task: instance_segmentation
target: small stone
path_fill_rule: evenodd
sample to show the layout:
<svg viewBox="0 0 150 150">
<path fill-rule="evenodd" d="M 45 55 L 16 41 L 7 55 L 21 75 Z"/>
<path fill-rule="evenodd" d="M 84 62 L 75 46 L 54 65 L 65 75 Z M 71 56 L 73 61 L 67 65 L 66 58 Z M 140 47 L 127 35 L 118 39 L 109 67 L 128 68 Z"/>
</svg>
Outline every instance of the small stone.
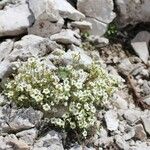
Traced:
<svg viewBox="0 0 150 150">
<path fill-rule="evenodd" d="M 113 98 L 113 101 L 112 101 L 117 108 L 122 109 L 127 109 L 128 108 L 128 104 L 127 101 L 120 96 L 115 94 Z"/>
<path fill-rule="evenodd" d="M 6 143 L 12 146 L 14 146 L 12 147 L 16 150 L 30 150 L 30 148 L 24 141 L 20 140 L 11 139 L 11 140 Z"/>
<path fill-rule="evenodd" d="M 130 125 L 134 124 L 140 120 L 140 118 L 141 112 L 137 110 L 131 109 L 132 110 L 128 110 L 124 112 L 124 116 L 127 121 Z"/>
<path fill-rule="evenodd" d="M 118 119 L 116 118 L 118 117 L 116 112 L 114 110 L 111 110 L 107 111 L 104 117 L 106 122 L 107 128 L 108 130 L 113 131 L 118 129 L 119 123 Z"/>
<path fill-rule="evenodd" d="M 129 72 L 133 70 L 133 66 L 128 58 L 126 58 L 122 60 L 121 61 L 118 67 L 122 70 L 125 71 Z"/>
<path fill-rule="evenodd" d="M 8 39 L 7 40 L 1 43 L 0 46 L 0 62 L 7 57 L 12 50 L 13 48 L 14 42 L 12 40 Z"/>
<path fill-rule="evenodd" d="M 65 30 L 62 30 L 60 33 L 52 35 L 50 38 L 52 41 L 55 41 L 59 43 L 66 44 L 74 44 L 78 46 L 82 43 L 81 42 L 79 38 L 81 37 L 75 32 L 69 29 Z"/>
<path fill-rule="evenodd" d="M 147 116 L 143 116 L 142 119 L 143 124 L 146 132 L 150 135 L 150 117 L 149 116 L 145 117 Z"/>
<path fill-rule="evenodd" d="M 34 145 L 32 150 L 64 150 L 62 143 L 62 142 L 58 133 L 54 131 L 50 131 L 48 134 L 43 137 L 40 138 L 40 139 L 36 141 Z"/>
<path fill-rule="evenodd" d="M 131 139 L 135 136 L 135 132 L 134 128 L 130 127 L 129 127 L 125 130 L 125 134 L 122 136 L 126 141 Z"/>
<path fill-rule="evenodd" d="M 133 48 L 136 53 L 141 59 L 145 64 L 147 64 L 149 56 L 149 51 L 147 45 L 147 43 L 143 41 L 144 42 L 132 42 L 131 44 Z"/>
<path fill-rule="evenodd" d="M 71 20 L 77 21 L 81 20 L 85 18 L 85 15 L 78 11 L 69 3 L 65 0 L 61 0 L 61 2 L 60 4 L 60 0 L 55 0 L 55 6 L 57 10 L 59 10 L 60 15 L 64 18 L 66 19 L 67 18 Z"/>
<path fill-rule="evenodd" d="M 142 124 L 139 124 L 135 126 L 134 129 L 135 129 L 135 133 L 134 138 L 138 140 L 144 141 L 147 137 L 143 127 Z"/>
<path fill-rule="evenodd" d="M 37 129 L 33 128 L 34 129 L 25 130 L 17 133 L 16 135 L 19 139 L 24 141 L 29 145 L 33 145 L 34 142 L 37 137 L 37 133 L 38 133 Z"/>
<path fill-rule="evenodd" d="M 148 105 L 150 105 L 150 96 L 148 97 L 146 97 L 143 101 Z"/>
<path fill-rule="evenodd" d="M 76 22 L 72 22 L 71 25 L 73 27 L 79 28 L 81 31 L 87 31 L 92 29 L 92 24 L 90 22 L 84 21 L 74 21 Z"/>
<path fill-rule="evenodd" d="M 115 142 L 119 148 L 125 150 L 129 149 L 129 145 L 128 144 L 122 137 L 123 136 L 118 135 L 116 136 L 115 137 Z"/>
</svg>

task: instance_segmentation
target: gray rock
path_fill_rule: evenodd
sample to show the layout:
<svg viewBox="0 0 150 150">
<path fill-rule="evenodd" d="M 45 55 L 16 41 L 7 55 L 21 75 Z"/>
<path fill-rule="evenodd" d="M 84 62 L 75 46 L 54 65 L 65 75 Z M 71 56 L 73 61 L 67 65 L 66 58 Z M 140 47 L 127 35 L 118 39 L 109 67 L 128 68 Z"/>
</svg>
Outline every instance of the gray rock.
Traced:
<svg viewBox="0 0 150 150">
<path fill-rule="evenodd" d="M 84 21 L 74 21 L 76 22 L 72 22 L 71 25 L 73 27 L 79 28 L 81 31 L 87 31 L 92 29 L 92 24 L 90 22 Z"/>
<path fill-rule="evenodd" d="M 84 149 L 83 146 L 77 145 L 76 145 L 70 149 L 68 150 L 84 150 L 82 149 L 87 150 L 96 150 L 96 149 L 91 147 L 89 148 L 85 146 L 84 145 Z"/>
<path fill-rule="evenodd" d="M 89 31 L 90 34 L 101 36 L 104 35 L 105 31 L 106 33 L 107 28 L 107 24 L 104 23 L 99 21 L 94 18 L 87 17 L 86 20 L 87 21 L 91 23 L 92 23 L 92 30 Z"/>
<path fill-rule="evenodd" d="M 7 60 L 3 60 L 5 61 L 0 62 L 0 79 L 2 80 L 4 78 L 8 77 L 13 71 L 11 63 Z"/>
<path fill-rule="evenodd" d="M 46 20 L 52 22 L 57 22 L 60 17 L 59 12 L 56 7 L 55 0 L 41 0 L 43 1 L 39 0 L 29 0 L 29 7 L 33 13 L 36 20 L 36 21 L 39 20 Z"/>
<path fill-rule="evenodd" d="M 119 19 L 123 26 L 126 26 L 128 24 L 134 24 L 142 22 L 149 22 L 150 18 L 150 14 L 149 16 L 150 11 L 149 7 L 150 5 L 150 1 L 148 0 L 141 0 L 143 1 L 137 0 L 115 0 L 117 6 L 119 10 L 119 17 L 120 15 Z"/>
<path fill-rule="evenodd" d="M 132 71 L 134 66 L 133 66 L 128 58 L 124 58 L 126 59 L 121 60 L 120 64 L 118 65 L 119 69 L 120 69 L 127 72 L 131 72 Z"/>
<path fill-rule="evenodd" d="M 107 128 L 108 130 L 112 131 L 117 130 L 119 125 L 119 121 L 117 117 L 118 117 L 116 112 L 114 110 L 111 110 L 107 111 L 104 117 L 106 122 Z"/>
<path fill-rule="evenodd" d="M 140 32 L 136 35 L 132 41 L 133 42 L 146 42 L 147 46 L 149 46 L 150 37 L 150 33 L 147 31 L 142 31 Z"/>
<path fill-rule="evenodd" d="M 137 124 L 139 125 L 134 126 L 135 132 L 134 138 L 141 141 L 144 141 L 147 137 L 143 127 L 142 124 Z"/>
<path fill-rule="evenodd" d="M 25 143 L 27 143 L 29 145 L 33 145 L 34 142 L 37 137 L 38 130 L 34 128 L 33 129 L 29 129 L 29 130 L 22 131 L 16 134 L 16 135 L 18 138 L 19 139 L 23 141 L 25 141 Z"/>
<path fill-rule="evenodd" d="M 6 122 L 2 124 L 2 128 L 3 132 L 8 132 L 12 131 L 14 132 L 32 128 L 36 126 L 40 123 L 42 116 L 43 118 L 43 113 L 39 111 L 35 111 L 34 109 L 30 108 L 26 109 L 13 110 L 9 113 L 11 114 L 6 114 L 7 116 Z"/>
<path fill-rule="evenodd" d="M 87 16 L 87 17 L 94 18 L 99 21 L 101 22 L 108 23 L 112 22 L 112 21 L 115 17 L 116 16 L 114 12 L 113 13 L 114 5 L 114 4 L 112 0 L 78 0 L 77 6 L 78 10 Z"/>
<path fill-rule="evenodd" d="M 131 127 L 127 127 L 125 130 L 125 134 L 122 136 L 124 140 L 128 141 L 128 140 L 132 139 L 135 135 L 135 129 Z"/>
<path fill-rule="evenodd" d="M 98 48 L 104 47 L 108 45 L 109 44 L 109 40 L 107 38 L 98 36 L 91 35 L 89 38 L 90 43 L 91 42 Z"/>
<path fill-rule="evenodd" d="M 130 125 L 134 124 L 140 120 L 141 112 L 137 110 L 131 109 L 128 110 L 124 112 L 124 116 L 127 121 Z"/>
<path fill-rule="evenodd" d="M 115 94 L 112 101 L 117 108 L 122 109 L 127 109 L 128 108 L 128 104 L 126 100 L 124 99 L 119 95 Z"/>
<path fill-rule="evenodd" d="M 29 6 L 32 11 L 34 15 L 36 20 L 33 26 L 27 29 L 29 34 L 33 34 L 44 37 L 49 37 L 49 36 L 54 34 L 60 32 L 64 23 L 64 20 L 60 17 L 58 9 L 56 7 L 56 1 L 54 0 L 29 0 Z"/>
<path fill-rule="evenodd" d="M 28 34 L 32 34 L 44 37 L 48 37 L 61 31 L 64 24 L 64 20 L 61 18 L 56 22 L 51 22 L 47 20 L 37 20 L 32 27 L 28 28 Z"/>
<path fill-rule="evenodd" d="M 146 65 L 149 57 L 149 51 L 147 45 L 147 43 L 145 42 L 133 42 L 132 40 L 131 44 L 133 48 L 136 53 Z"/>
<path fill-rule="evenodd" d="M 16 5 L 14 5 L 10 7 L 5 8 L 4 10 L 0 10 L 0 37 L 7 36 L 16 36 L 27 32 L 27 28 L 33 24 L 34 20 L 34 18 L 29 9 L 27 4 L 25 2 L 24 4 Z"/>
<path fill-rule="evenodd" d="M 146 97 L 143 101 L 148 105 L 150 105 L 150 96 Z"/>
<path fill-rule="evenodd" d="M 81 44 L 80 37 L 77 33 L 69 29 L 65 30 L 62 30 L 60 33 L 52 35 L 50 38 L 50 39 L 59 43 L 66 44 L 74 44 L 79 46 Z"/>
<path fill-rule="evenodd" d="M 20 41 L 16 42 L 15 42 L 13 51 L 12 51 L 8 57 L 8 61 L 9 60 L 12 62 L 18 59 L 25 60 L 30 57 L 39 57 L 44 56 L 49 53 L 58 48 L 61 48 L 61 46 L 56 43 L 57 42 L 51 41 L 51 40 L 47 38 L 47 39 L 34 35 L 27 35 L 23 37 Z"/>
<path fill-rule="evenodd" d="M 129 149 L 129 144 L 121 137 L 123 136 L 118 135 L 116 136 L 115 137 L 115 142 L 120 149 L 127 150 Z"/>
<path fill-rule="evenodd" d="M 38 140 L 36 142 L 34 145 L 33 149 L 31 150 L 42 150 L 40 149 L 45 150 L 64 150 L 61 140 L 58 133 L 54 131 L 50 131 L 46 136 L 42 137 Z"/>
<path fill-rule="evenodd" d="M 143 93 L 146 95 L 149 95 L 150 91 L 150 87 L 147 80 L 143 80 L 143 86 L 142 84 L 141 89 L 143 89 Z"/>
<path fill-rule="evenodd" d="M 70 51 L 70 50 L 63 55 L 62 56 L 62 60 L 64 64 L 70 65 L 74 63 L 74 57 L 75 55 L 79 57 L 79 62 L 78 63 L 85 66 L 91 65 L 93 62 L 94 61 L 90 58 L 92 57 L 90 57 L 83 52 L 81 51 L 77 52 L 79 51 Z"/>
<path fill-rule="evenodd" d="M 7 57 L 10 52 L 12 51 L 14 42 L 12 40 L 8 39 L 7 40 L 1 43 L 0 46 L 0 62 L 6 57 Z"/>
<path fill-rule="evenodd" d="M 60 4 L 60 0 L 55 0 L 55 5 L 57 9 L 58 9 L 60 14 L 63 18 L 67 18 L 75 21 L 78 21 L 85 18 L 84 14 L 83 14 L 75 9 L 72 5 L 65 0 L 61 0 L 61 2 Z"/>
<path fill-rule="evenodd" d="M 144 116 L 141 118 L 146 132 L 150 135 L 150 117 L 149 116 L 145 117 L 147 116 Z"/>
</svg>

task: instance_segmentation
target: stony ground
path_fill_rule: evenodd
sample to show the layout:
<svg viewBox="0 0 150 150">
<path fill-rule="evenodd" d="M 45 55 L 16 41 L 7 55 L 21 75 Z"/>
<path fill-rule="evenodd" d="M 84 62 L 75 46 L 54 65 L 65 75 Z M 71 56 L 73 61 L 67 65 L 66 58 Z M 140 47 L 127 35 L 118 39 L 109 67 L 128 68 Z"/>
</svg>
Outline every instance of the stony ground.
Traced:
<svg viewBox="0 0 150 150">
<path fill-rule="evenodd" d="M 150 63 L 149 50 L 150 34 L 145 26 L 144 30 L 139 30 L 136 35 L 129 32 L 129 26 L 124 31 L 119 33 L 118 39 L 114 41 L 110 41 L 102 36 L 106 32 L 108 24 L 117 16 L 118 22 L 121 23 L 120 27 L 132 24 L 132 31 L 134 34 L 134 24 L 142 22 L 148 22 L 150 18 L 149 13 L 149 9 L 150 4 L 149 0 L 138 1 L 123 1 L 124 6 L 120 0 L 115 0 L 115 4 L 119 10 L 119 16 L 113 12 L 114 4 L 112 0 L 84 0 L 74 1 L 69 0 L 69 4 L 66 0 L 62 0 L 62 5 L 60 5 L 60 0 L 45 1 L 37 0 L 26 0 L 29 2 L 18 0 L 1 0 L 0 4 L 0 85 L 3 87 L 4 80 L 14 72 L 13 68 L 18 59 L 24 61 L 31 57 L 41 58 L 46 62 L 47 66 L 53 69 L 57 67 L 56 63 L 70 64 L 73 62 L 72 53 L 80 53 L 81 59 L 80 64 L 87 66 L 94 60 L 101 62 L 103 68 L 121 80 L 122 86 L 115 94 L 108 105 L 100 111 L 96 112 L 101 123 L 101 130 L 96 134 L 93 133 L 92 137 L 83 142 L 79 141 L 77 136 L 72 133 L 67 134 L 63 131 L 55 128 L 50 125 L 48 119 L 44 118 L 43 112 L 30 108 L 17 108 L 16 105 L 5 98 L 2 93 L 2 88 L 0 90 L 0 150 L 83 150 L 150 150 Z M 86 36 L 87 31 L 90 32 L 90 36 Z M 128 35 L 135 35 L 132 38 Z M 144 10 L 142 8 L 149 8 Z"/>
</svg>

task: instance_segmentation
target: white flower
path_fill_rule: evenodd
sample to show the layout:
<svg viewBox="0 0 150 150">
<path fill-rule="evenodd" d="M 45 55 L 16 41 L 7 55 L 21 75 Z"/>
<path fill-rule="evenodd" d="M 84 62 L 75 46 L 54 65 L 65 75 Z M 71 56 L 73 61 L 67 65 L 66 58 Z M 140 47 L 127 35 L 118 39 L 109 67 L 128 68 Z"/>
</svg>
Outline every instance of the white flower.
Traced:
<svg viewBox="0 0 150 150">
<path fill-rule="evenodd" d="M 87 131 L 85 129 L 82 133 L 83 136 L 86 137 L 87 137 Z"/>
<path fill-rule="evenodd" d="M 43 105 L 43 110 L 45 111 L 49 111 L 50 109 L 50 107 L 47 103 Z"/>
<path fill-rule="evenodd" d="M 48 94 L 50 93 L 50 90 L 47 88 L 43 90 L 43 93 L 47 95 Z"/>
</svg>

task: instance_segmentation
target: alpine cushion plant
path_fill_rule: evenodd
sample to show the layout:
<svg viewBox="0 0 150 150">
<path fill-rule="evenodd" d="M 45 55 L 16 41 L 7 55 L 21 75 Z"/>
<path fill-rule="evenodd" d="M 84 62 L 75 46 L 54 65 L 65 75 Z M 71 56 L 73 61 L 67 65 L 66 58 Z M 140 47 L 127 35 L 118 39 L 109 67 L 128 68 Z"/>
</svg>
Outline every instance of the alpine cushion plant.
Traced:
<svg viewBox="0 0 150 150">
<path fill-rule="evenodd" d="M 46 113 L 50 112 L 51 123 L 62 128 L 67 129 L 72 129 L 77 131 L 82 134 L 83 137 L 86 138 L 88 134 L 88 129 L 93 126 L 94 126 L 97 121 L 96 112 L 98 107 L 104 105 L 109 99 L 117 88 L 119 82 L 110 75 L 103 69 L 98 65 L 93 63 L 93 64 L 85 68 L 77 65 L 60 66 L 55 70 L 49 70 L 43 62 L 38 59 L 33 58 L 29 58 L 26 62 L 22 63 L 18 69 L 17 74 L 13 75 L 13 79 L 8 79 L 7 83 L 5 84 L 4 93 L 9 99 L 16 103 L 18 107 L 28 107 L 32 106 L 33 108 L 41 110 Z M 59 114 L 60 108 L 64 108 L 60 116 Z"/>
</svg>

